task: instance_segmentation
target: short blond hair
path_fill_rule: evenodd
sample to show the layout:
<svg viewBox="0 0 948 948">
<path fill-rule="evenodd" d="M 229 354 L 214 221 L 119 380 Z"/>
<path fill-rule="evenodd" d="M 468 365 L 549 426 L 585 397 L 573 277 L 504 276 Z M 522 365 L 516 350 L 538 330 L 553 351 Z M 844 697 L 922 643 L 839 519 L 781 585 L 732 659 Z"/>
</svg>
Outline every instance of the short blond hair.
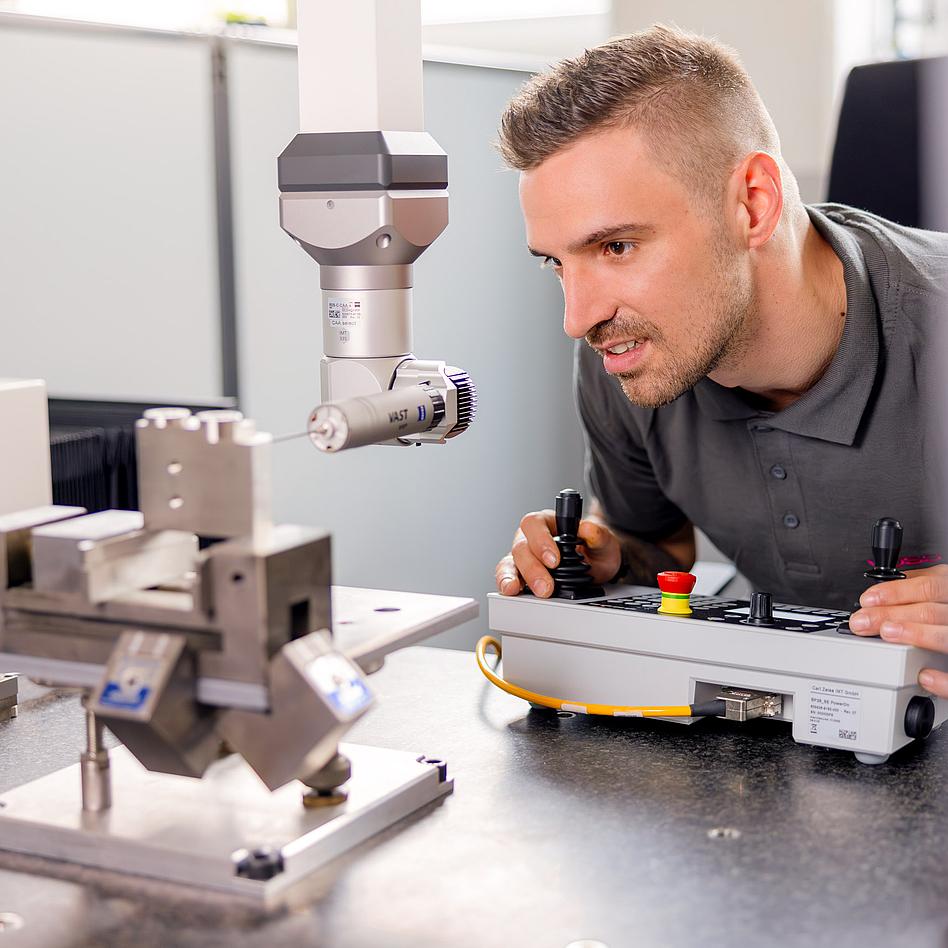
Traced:
<svg viewBox="0 0 948 948">
<path fill-rule="evenodd" d="M 508 105 L 502 117 L 497 147 L 506 163 L 515 170 L 530 170 L 589 132 L 629 126 L 641 130 L 654 155 L 695 192 L 707 198 L 721 197 L 727 177 L 741 158 L 753 151 L 766 151 L 779 160 L 780 147 L 776 129 L 751 80 L 735 52 L 719 42 L 669 26 L 656 25 L 647 30 L 620 37 L 557 64 L 551 71 L 534 77 L 526 83 Z"/>
</svg>

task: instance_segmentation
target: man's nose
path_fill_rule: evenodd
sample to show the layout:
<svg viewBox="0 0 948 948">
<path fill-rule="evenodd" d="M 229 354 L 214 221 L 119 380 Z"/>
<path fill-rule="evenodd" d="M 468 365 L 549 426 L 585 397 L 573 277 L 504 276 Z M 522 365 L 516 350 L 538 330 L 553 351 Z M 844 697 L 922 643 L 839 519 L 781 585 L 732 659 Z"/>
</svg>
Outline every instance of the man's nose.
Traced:
<svg viewBox="0 0 948 948">
<path fill-rule="evenodd" d="M 565 305 L 564 318 L 564 330 L 571 338 L 580 339 L 585 337 L 593 327 L 611 318 L 614 314 L 614 308 L 608 296 L 590 275 L 582 270 L 564 268 L 562 279 Z"/>
</svg>

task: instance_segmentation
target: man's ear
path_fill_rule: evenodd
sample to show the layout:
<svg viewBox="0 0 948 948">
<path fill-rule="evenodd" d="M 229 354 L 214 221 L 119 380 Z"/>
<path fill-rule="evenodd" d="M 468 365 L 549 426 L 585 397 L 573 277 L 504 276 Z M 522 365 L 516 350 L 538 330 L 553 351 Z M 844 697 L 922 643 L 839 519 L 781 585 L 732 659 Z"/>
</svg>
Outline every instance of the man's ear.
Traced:
<svg viewBox="0 0 948 948">
<path fill-rule="evenodd" d="M 747 156 L 731 174 L 730 190 L 742 241 L 747 248 L 760 248 L 770 240 L 781 218 L 783 206 L 783 190 L 780 168 L 776 160 L 765 152 L 754 152 Z"/>
</svg>

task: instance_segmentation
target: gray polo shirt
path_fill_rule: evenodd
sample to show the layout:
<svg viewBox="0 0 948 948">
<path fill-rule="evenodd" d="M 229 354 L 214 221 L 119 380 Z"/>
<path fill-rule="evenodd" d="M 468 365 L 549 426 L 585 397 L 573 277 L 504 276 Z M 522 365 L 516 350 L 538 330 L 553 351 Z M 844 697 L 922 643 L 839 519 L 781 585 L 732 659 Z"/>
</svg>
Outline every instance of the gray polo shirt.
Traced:
<svg viewBox="0 0 948 948">
<path fill-rule="evenodd" d="M 872 522 L 883 516 L 897 517 L 906 529 L 902 554 L 906 565 L 927 565 L 948 558 L 948 518 L 939 431 L 946 420 L 930 404 L 933 373 L 946 371 L 935 360 L 934 330 L 948 321 L 948 235 L 902 227 L 864 212 L 835 204 L 808 208 L 812 221 L 843 262 L 848 308 L 840 345 L 825 375 L 803 397 L 777 414 L 752 408 L 738 389 L 727 389 L 706 378 L 666 407 L 645 410 L 629 403 L 617 381 L 604 372 L 599 354 L 581 342 L 576 352 L 576 398 L 585 431 L 587 487 L 602 504 L 609 522 L 619 530 L 651 541 L 668 535 L 689 520 L 704 531 L 758 589 L 770 591 L 778 601 L 847 608 L 867 585 L 861 574 L 872 554 L 869 541 Z"/>
</svg>

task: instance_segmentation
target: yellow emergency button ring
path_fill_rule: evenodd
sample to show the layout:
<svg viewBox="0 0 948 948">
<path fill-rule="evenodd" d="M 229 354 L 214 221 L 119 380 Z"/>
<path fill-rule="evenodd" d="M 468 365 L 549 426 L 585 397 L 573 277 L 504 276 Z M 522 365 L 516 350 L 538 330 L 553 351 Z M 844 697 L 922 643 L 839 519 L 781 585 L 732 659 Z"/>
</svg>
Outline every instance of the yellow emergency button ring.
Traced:
<svg viewBox="0 0 948 948">
<path fill-rule="evenodd" d="M 662 602 L 658 612 L 663 614 L 685 616 L 691 615 L 690 596 L 698 578 L 689 572 L 676 571 L 664 571 L 657 574 L 657 579 L 661 595 Z"/>
</svg>

